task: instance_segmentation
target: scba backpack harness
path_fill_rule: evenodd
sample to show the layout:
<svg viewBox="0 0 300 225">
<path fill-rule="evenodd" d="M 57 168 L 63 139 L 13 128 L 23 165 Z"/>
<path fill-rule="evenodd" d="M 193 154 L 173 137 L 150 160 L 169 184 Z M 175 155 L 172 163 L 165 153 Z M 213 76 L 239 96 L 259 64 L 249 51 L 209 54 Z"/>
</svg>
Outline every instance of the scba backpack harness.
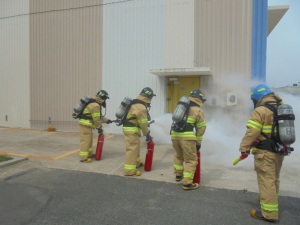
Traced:
<svg viewBox="0 0 300 225">
<path fill-rule="evenodd" d="M 86 95 L 86 96 L 83 97 L 75 107 L 74 109 L 74 113 L 72 115 L 73 118 L 76 119 L 84 119 L 91 120 L 92 118 L 91 116 L 85 115 L 83 114 L 85 109 L 88 105 L 88 104 L 93 103 L 97 103 L 100 107 L 101 110 L 101 104 L 97 101 L 96 100 L 91 98 Z M 101 117 L 102 113 L 100 110 L 100 115 Z"/>
<path fill-rule="evenodd" d="M 293 110 L 291 106 L 287 104 L 280 104 L 281 100 L 274 102 L 267 102 L 259 106 L 260 107 L 262 106 L 267 108 L 273 112 L 274 116 L 271 134 L 271 139 L 265 133 L 261 133 L 266 139 L 259 142 L 256 148 L 267 150 L 273 152 L 279 153 L 281 155 L 288 156 L 295 149 L 289 146 L 295 141 L 295 130 L 294 125 L 295 115 L 293 114 Z"/>
<path fill-rule="evenodd" d="M 136 119 L 135 117 L 127 119 L 127 116 L 132 105 L 137 104 L 141 104 L 145 106 L 147 111 L 147 117 L 149 122 L 151 120 L 151 116 L 150 116 L 148 108 L 146 103 L 140 100 L 136 99 L 131 100 L 129 104 L 127 104 L 125 102 L 126 97 L 121 103 L 121 104 L 120 108 L 124 108 L 124 110 L 117 116 L 118 112 L 118 110 L 116 114 L 117 118 L 119 119 L 117 124 L 115 125 L 119 126 L 123 125 L 125 127 L 138 127 L 138 125 L 136 125 L 130 122 L 130 120 Z M 128 99 L 127 98 L 127 103 L 128 103 Z"/>
<path fill-rule="evenodd" d="M 173 121 L 171 128 L 171 130 L 178 132 L 184 132 L 193 131 L 195 126 L 196 129 L 196 124 L 193 125 L 187 122 L 190 110 L 190 107 L 199 107 L 200 109 L 200 106 L 194 102 L 189 100 L 189 98 L 185 96 L 183 96 L 178 103 L 177 108 L 176 108 L 172 117 Z"/>
</svg>

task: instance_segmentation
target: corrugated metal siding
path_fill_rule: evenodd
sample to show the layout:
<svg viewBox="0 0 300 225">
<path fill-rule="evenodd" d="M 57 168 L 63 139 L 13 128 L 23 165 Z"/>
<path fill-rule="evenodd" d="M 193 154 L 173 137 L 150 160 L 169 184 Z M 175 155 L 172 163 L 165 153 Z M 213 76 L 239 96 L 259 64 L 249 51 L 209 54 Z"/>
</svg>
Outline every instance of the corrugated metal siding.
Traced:
<svg viewBox="0 0 300 225">
<path fill-rule="evenodd" d="M 0 52 L 1 50 L 0 59 L 0 108 L 0 126 L 19 127 L 29 128 L 30 108 L 29 79 L 29 1 L 25 0 L 0 0 Z M 6 114 L 8 119 L 6 122 Z"/>
<path fill-rule="evenodd" d="M 192 68 L 194 64 L 194 19 L 194 0 L 166 0 L 167 5 L 166 12 L 166 68 Z"/>
<path fill-rule="evenodd" d="M 268 17 L 268 1 L 253 0 L 253 7 L 252 30 L 252 56 L 251 79 L 254 80 L 258 80 L 264 82 L 266 81 L 266 61 L 267 43 L 267 39 Z"/>
<path fill-rule="evenodd" d="M 251 72 L 251 57 L 252 9 L 252 0 L 221 0 L 212 0 L 208 1 L 195 1 L 195 34 L 196 38 L 195 43 L 195 67 L 211 67 L 214 79 L 220 78 L 231 73 L 237 73 L 245 75 L 246 78 L 250 80 Z"/>
<path fill-rule="evenodd" d="M 153 118 L 163 115 L 166 109 L 166 87 L 165 78 L 160 78 L 149 73 L 149 70 L 155 68 L 165 68 L 165 46 L 166 38 L 165 28 L 166 20 L 165 22 L 166 7 L 165 0 L 135 0 L 131 1 L 125 1 L 118 3 L 114 3 L 114 1 L 104 1 L 104 22 L 103 57 L 103 88 L 108 91 L 110 98 L 107 102 L 107 116 L 113 120 L 115 117 L 115 113 L 124 97 L 128 96 L 135 99 L 143 88 L 148 86 L 152 88 L 157 95 L 152 101 L 152 108 L 150 113 Z M 122 133 L 121 128 L 114 125 L 105 126 L 105 132 L 116 133 Z"/>
<path fill-rule="evenodd" d="M 67 0 L 31 0 L 30 3 L 30 58 L 31 62 L 30 66 L 31 72 L 31 120 L 48 120 L 49 116 L 53 121 L 66 121 L 64 122 L 54 122 L 50 124 L 59 130 L 78 130 L 77 123 L 71 116 L 74 107 L 82 96 L 86 94 L 92 97 L 102 88 L 102 33 L 103 11 L 102 0 L 88 0 L 84 1 L 78 0 L 71 1 Z M 31 128 L 45 129 L 50 125 L 48 122 L 39 122 L 31 121 Z"/>
<path fill-rule="evenodd" d="M 249 112 L 249 107 L 251 72 L 251 52 L 252 30 L 252 0 L 211 0 L 209 1 L 201 0 L 195 2 L 195 67 L 211 67 L 212 73 L 212 77 L 203 77 L 203 82 L 202 89 L 209 100 L 206 104 L 207 120 L 216 116 L 229 114 L 236 119 L 232 122 L 232 126 L 240 121 L 237 120 L 245 120 L 244 115 L 247 117 Z M 237 93 L 237 106 L 233 107 L 227 107 L 226 92 L 232 92 Z"/>
</svg>

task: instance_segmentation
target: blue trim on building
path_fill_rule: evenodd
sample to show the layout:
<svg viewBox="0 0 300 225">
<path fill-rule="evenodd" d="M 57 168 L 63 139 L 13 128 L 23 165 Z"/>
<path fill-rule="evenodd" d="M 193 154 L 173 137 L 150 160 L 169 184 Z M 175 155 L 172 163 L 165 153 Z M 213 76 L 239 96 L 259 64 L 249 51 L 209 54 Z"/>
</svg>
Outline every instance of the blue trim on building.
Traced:
<svg viewBox="0 0 300 225">
<path fill-rule="evenodd" d="M 252 28 L 252 47 L 251 70 L 251 80 L 258 80 L 262 82 L 262 83 L 266 81 L 266 61 L 267 41 L 267 37 L 268 15 L 268 0 L 253 0 L 253 5 Z"/>
</svg>

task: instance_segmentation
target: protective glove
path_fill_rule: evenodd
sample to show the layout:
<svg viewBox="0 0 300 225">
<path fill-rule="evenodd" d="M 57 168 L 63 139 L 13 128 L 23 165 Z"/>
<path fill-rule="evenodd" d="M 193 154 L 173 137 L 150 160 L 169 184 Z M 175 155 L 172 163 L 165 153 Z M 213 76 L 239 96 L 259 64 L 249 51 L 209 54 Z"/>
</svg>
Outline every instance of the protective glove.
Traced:
<svg viewBox="0 0 300 225">
<path fill-rule="evenodd" d="M 152 139 L 152 137 L 150 135 L 150 130 L 149 132 L 146 136 L 146 142 L 149 143 Z"/>
<path fill-rule="evenodd" d="M 98 134 L 102 134 L 103 132 L 104 131 L 100 128 L 98 129 L 96 130 L 98 130 Z"/>
<path fill-rule="evenodd" d="M 196 145 L 197 152 L 198 151 L 199 151 L 201 147 L 201 145 Z"/>
<path fill-rule="evenodd" d="M 112 122 L 113 121 L 109 120 L 105 123 L 109 124 L 112 123 Z"/>
<path fill-rule="evenodd" d="M 241 152 L 241 153 L 240 157 L 239 157 L 233 161 L 233 165 L 235 165 L 239 162 L 247 158 L 250 153 L 250 151 L 245 151 L 247 152 Z"/>
</svg>

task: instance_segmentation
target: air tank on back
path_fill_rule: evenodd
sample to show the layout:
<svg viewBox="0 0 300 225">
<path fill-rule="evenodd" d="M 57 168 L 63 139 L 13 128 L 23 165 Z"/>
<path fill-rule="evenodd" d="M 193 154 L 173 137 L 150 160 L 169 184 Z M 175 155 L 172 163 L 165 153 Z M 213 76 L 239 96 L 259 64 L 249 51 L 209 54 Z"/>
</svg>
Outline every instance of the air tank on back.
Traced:
<svg viewBox="0 0 300 225">
<path fill-rule="evenodd" d="M 190 101 L 189 97 L 185 96 L 182 96 L 176 108 L 172 117 L 172 120 L 176 123 L 177 123 L 181 122 L 184 116 L 190 102 Z"/>
<path fill-rule="evenodd" d="M 125 97 L 121 103 L 121 104 L 118 109 L 116 113 L 116 116 L 118 119 L 122 119 L 124 115 L 129 104 L 131 103 L 132 99 L 128 97 Z"/>
<path fill-rule="evenodd" d="M 278 120 L 279 130 L 280 141 L 285 145 L 288 147 L 295 142 L 295 134 L 294 119 L 287 119 L 285 120 Z M 290 118 L 294 118 L 293 108 L 290 105 L 286 104 L 281 104 L 283 105 L 279 105 L 277 110 L 278 116 L 286 115 L 288 118 L 290 114 Z"/>
<path fill-rule="evenodd" d="M 81 98 L 83 99 L 80 99 L 79 103 L 74 107 L 74 111 L 77 113 L 79 113 L 87 102 L 91 99 L 88 95 L 86 95 Z"/>
</svg>

